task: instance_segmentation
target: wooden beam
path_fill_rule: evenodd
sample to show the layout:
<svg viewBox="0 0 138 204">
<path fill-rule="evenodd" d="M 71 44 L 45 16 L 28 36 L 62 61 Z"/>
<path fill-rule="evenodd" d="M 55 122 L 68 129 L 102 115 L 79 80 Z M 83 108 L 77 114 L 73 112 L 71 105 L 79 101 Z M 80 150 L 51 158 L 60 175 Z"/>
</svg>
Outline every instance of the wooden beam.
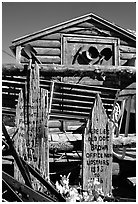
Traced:
<svg viewBox="0 0 138 204">
<path fill-rule="evenodd" d="M 85 65 L 51 65 L 53 64 L 42 65 L 41 63 L 40 68 L 40 75 L 49 74 L 49 76 L 81 76 L 83 73 L 83 77 L 86 76 L 92 77 L 95 75 L 102 74 L 102 73 L 106 75 L 118 74 L 119 73 L 122 75 L 127 75 L 125 74 L 134 75 L 136 74 L 136 68 L 131 66 L 107 66 L 93 65 L 89 66 Z M 2 67 L 2 74 L 9 75 L 13 75 L 17 76 L 22 75 L 26 75 L 25 71 L 24 73 L 24 68 L 21 66 L 17 64 L 4 64 Z"/>
<path fill-rule="evenodd" d="M 18 76 L 24 74 L 23 72 L 24 70 L 24 66 L 22 66 L 22 65 L 18 63 L 14 64 L 13 63 L 11 64 L 3 64 L 2 67 L 2 75 L 13 75 Z"/>
<path fill-rule="evenodd" d="M 4 172 L 2 172 L 2 176 L 3 180 L 7 182 L 14 190 L 15 191 L 20 192 L 22 196 L 23 194 L 24 196 L 23 195 L 22 198 L 23 202 L 27 202 L 25 201 L 32 202 L 51 202 L 56 201 L 46 195 L 44 195 L 34 190 L 28 186 L 24 184 L 23 184 L 16 180 L 11 176 L 8 174 Z"/>
<path fill-rule="evenodd" d="M 59 153 L 64 152 L 71 152 L 76 150 L 81 151 L 82 151 L 82 140 L 78 140 L 70 141 L 72 140 L 65 141 L 65 138 L 64 141 L 61 141 L 59 136 L 59 138 L 58 141 L 50 141 L 49 151 L 52 153 L 53 152 Z M 133 134 L 129 134 L 128 137 L 121 136 L 121 133 L 120 136 L 115 138 L 113 138 L 113 142 L 112 144 L 114 148 L 125 147 L 131 147 L 135 148 L 136 146 L 136 136 Z M 81 139 L 82 139 L 81 133 L 80 135 Z M 71 137 L 67 135 L 69 138 Z M 66 136 L 63 137 L 66 138 Z M 74 133 L 73 135 L 75 135 Z"/>
<path fill-rule="evenodd" d="M 2 125 L 2 130 L 5 137 L 10 148 L 12 155 L 14 158 L 23 177 L 26 185 L 31 188 L 32 188 L 32 185 L 28 174 L 25 168 L 25 167 L 21 161 L 21 160 L 16 151 L 14 145 L 13 147 L 13 142 L 10 137 L 4 124 L 3 122 Z"/>
<path fill-rule="evenodd" d="M 50 73 L 52 75 L 57 75 L 70 76 L 74 76 L 74 74 L 80 76 L 83 72 L 84 76 L 92 76 L 94 73 L 97 74 L 103 73 L 106 74 L 118 73 L 121 72 L 121 74 L 126 73 L 126 72 L 130 74 L 134 74 L 136 73 L 136 69 L 135 67 L 125 66 L 107 66 L 91 65 L 93 66 L 79 65 L 80 66 L 72 65 L 40 65 L 40 71 L 41 73 L 46 72 Z"/>
</svg>

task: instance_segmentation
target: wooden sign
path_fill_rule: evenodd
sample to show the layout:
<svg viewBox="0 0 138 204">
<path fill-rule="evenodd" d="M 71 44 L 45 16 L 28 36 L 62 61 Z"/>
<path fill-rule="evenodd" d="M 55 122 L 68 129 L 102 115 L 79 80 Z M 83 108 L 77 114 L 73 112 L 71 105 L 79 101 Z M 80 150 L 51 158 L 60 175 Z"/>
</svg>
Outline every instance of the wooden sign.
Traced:
<svg viewBox="0 0 138 204">
<path fill-rule="evenodd" d="M 39 67 L 36 62 L 35 67 L 30 67 L 29 74 L 29 79 L 27 83 L 26 90 L 25 98 L 24 100 L 22 90 L 20 94 L 19 93 L 18 104 L 16 110 L 16 123 L 17 127 L 19 130 L 16 139 L 15 143 L 16 145 L 16 149 L 20 156 L 24 158 L 24 154 L 26 153 L 26 158 L 25 160 L 35 168 L 39 170 L 41 174 L 44 179 L 49 179 L 49 152 L 48 129 L 48 90 L 42 89 L 40 88 L 39 75 Z M 43 191 L 44 189 L 43 185 L 35 178 L 31 176 L 32 185 L 35 190 Z M 21 182 L 22 182 L 22 177 L 18 176 L 17 180 Z M 15 169 L 17 173 L 17 171 L 19 170 Z M 16 175 L 20 175 L 20 172 L 19 174 Z"/>
<path fill-rule="evenodd" d="M 83 139 L 83 188 L 84 190 L 88 190 L 88 188 L 89 184 L 94 182 L 95 178 L 101 183 L 104 195 L 108 195 L 111 194 L 112 182 L 112 140 L 110 127 L 106 113 L 106 112 L 102 104 L 101 97 L 97 94 L 94 105 L 92 110 L 90 119 L 88 121 L 84 132 Z"/>
<path fill-rule="evenodd" d="M 19 154 L 25 161 L 28 160 L 28 152 L 26 143 L 25 132 L 24 114 L 24 101 L 22 89 L 19 94 L 18 101 L 16 108 L 16 112 L 15 123 L 16 127 L 18 130 L 18 131 L 14 138 L 14 145 L 16 150 Z M 16 163 L 14 163 L 14 177 L 19 181 L 23 183 L 24 183 L 24 181 L 20 171 L 19 171 L 18 167 Z"/>
<path fill-rule="evenodd" d="M 28 125 L 29 153 L 29 162 L 33 167 L 38 168 L 40 172 L 44 179 L 48 179 L 49 173 L 49 153 L 48 136 L 46 128 L 49 128 L 47 127 L 48 113 L 48 91 L 40 88 L 39 73 L 39 67 L 37 63 L 36 63 L 33 69 L 32 66 L 30 71 L 29 96 L 29 108 L 28 115 L 29 121 Z M 33 178 L 33 185 L 34 189 L 38 190 L 43 191 L 43 186 L 40 185 L 38 181 Z"/>
</svg>

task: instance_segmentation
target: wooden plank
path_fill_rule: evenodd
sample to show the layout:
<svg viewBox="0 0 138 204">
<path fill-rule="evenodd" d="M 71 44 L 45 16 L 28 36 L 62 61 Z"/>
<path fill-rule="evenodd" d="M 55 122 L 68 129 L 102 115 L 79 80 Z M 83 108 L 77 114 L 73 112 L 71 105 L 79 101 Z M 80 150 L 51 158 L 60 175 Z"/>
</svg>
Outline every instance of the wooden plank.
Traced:
<svg viewBox="0 0 138 204">
<path fill-rule="evenodd" d="M 127 46 L 121 45 L 119 47 L 120 52 L 131 53 L 136 53 L 136 47 Z"/>
<path fill-rule="evenodd" d="M 66 137 L 68 138 L 68 141 L 76 141 L 76 137 L 71 133 L 66 133 Z"/>
<path fill-rule="evenodd" d="M 82 134 L 73 134 L 77 141 L 78 140 L 82 140 Z"/>
<path fill-rule="evenodd" d="M 133 135 L 129 134 L 128 135 L 126 138 L 124 134 L 122 135 L 121 133 L 118 137 L 114 137 L 113 139 L 113 143 L 114 147 L 119 147 L 119 146 L 123 147 L 124 146 L 128 146 L 126 145 L 130 146 L 134 144 L 136 145 L 136 134 L 131 134 Z"/>
<path fill-rule="evenodd" d="M 112 92 L 110 93 L 114 92 L 114 93 L 118 90 L 120 89 L 114 88 L 110 88 L 102 86 L 92 85 L 92 86 L 77 84 L 68 83 L 60 82 L 56 82 L 56 84 L 61 86 L 62 87 L 66 87 L 70 89 L 70 88 L 74 89 L 73 88 L 81 89 L 85 89 L 93 91 L 94 90 L 99 91 L 103 90 L 108 92 Z"/>
<path fill-rule="evenodd" d="M 124 66 L 124 65 L 127 61 L 128 60 L 124 60 L 120 59 L 120 66 Z"/>
<path fill-rule="evenodd" d="M 101 96 L 101 93 L 103 97 L 107 97 L 105 96 L 113 98 L 115 97 L 115 93 L 102 90 L 92 90 L 84 89 L 70 88 L 72 87 L 69 88 L 59 89 L 59 91 L 57 89 L 58 94 L 60 92 L 61 94 L 65 95 L 64 94 L 76 95 L 81 96 L 79 95 L 90 97 L 94 97 L 98 92 Z M 94 98 L 91 98 L 92 102 L 93 101 L 92 99 Z M 62 95 L 61 96 L 62 99 Z"/>
<path fill-rule="evenodd" d="M 23 74 L 19 75 L 21 74 L 17 75 L 12 74 L 14 75 L 11 74 L 11 75 L 6 74 L 7 75 L 2 77 L 2 79 L 5 81 L 11 81 L 15 82 L 15 81 L 23 83 L 25 83 L 26 79 L 26 76 L 23 76 Z M 13 66 L 13 70 L 14 69 L 18 72 L 16 69 L 16 67 L 14 68 Z"/>
<path fill-rule="evenodd" d="M 48 122 L 49 118 L 48 105 L 48 91 L 43 89 L 41 89 L 41 114 L 40 123 L 42 124 L 41 129 L 42 129 L 41 134 L 42 134 L 42 138 L 40 146 L 40 151 L 41 165 L 40 170 L 42 171 L 40 171 L 44 179 L 48 179 L 49 181 L 49 135 Z"/>
<path fill-rule="evenodd" d="M 60 106 L 59 104 L 56 104 L 52 105 L 52 111 L 56 111 L 55 110 L 60 112 L 64 111 L 62 112 L 66 111 L 75 112 L 86 114 L 90 114 L 89 113 L 91 109 L 89 106 L 88 108 L 76 106 L 71 106 L 67 105 L 69 106 L 64 105 L 62 106 L 63 105 Z"/>
<path fill-rule="evenodd" d="M 2 113 L 3 117 L 5 114 L 5 116 L 7 115 L 11 116 L 15 116 L 16 112 L 15 108 L 13 108 L 7 107 L 7 108 L 3 106 L 2 109 Z"/>
<path fill-rule="evenodd" d="M 90 43 L 90 44 L 94 43 L 98 43 L 100 44 L 101 42 L 102 46 L 104 44 L 111 44 L 111 45 L 119 40 L 116 38 L 111 38 L 99 37 L 101 38 L 97 37 L 98 38 L 94 37 L 91 36 L 91 38 L 85 37 L 82 38 L 78 37 L 74 36 L 76 37 L 72 36 L 73 37 L 67 36 L 66 38 L 68 39 L 66 39 L 67 43 L 72 43 L 70 42 L 75 43 L 88 43 L 86 44 Z"/>
<path fill-rule="evenodd" d="M 85 35 L 99 36 L 97 35 L 102 36 L 98 34 L 100 33 L 95 29 L 84 28 L 80 28 L 72 27 L 73 28 L 68 28 L 64 30 L 61 31 L 61 33 L 64 33 L 71 34 L 69 33 L 73 34 L 71 33 L 76 34 L 84 35 L 87 36 Z"/>
<path fill-rule="evenodd" d="M 87 110 L 87 108 L 89 109 L 93 104 L 94 100 L 95 99 L 91 100 L 91 102 L 81 101 L 82 100 L 78 101 L 80 100 L 75 100 L 71 99 L 73 100 L 61 98 L 56 98 L 54 97 L 52 105 L 54 105 L 58 104 L 64 106 L 64 105 L 67 106 L 65 105 L 80 107 L 85 107 Z M 108 103 L 105 103 L 102 101 L 104 105 L 104 106 L 108 107 L 107 106 L 111 108 L 112 108 L 113 104 L 113 101 L 112 104 L 107 102 Z"/>
<path fill-rule="evenodd" d="M 96 74 L 104 73 L 105 75 L 108 74 L 118 74 L 116 73 L 121 72 L 123 75 L 123 71 L 125 74 L 126 70 L 128 73 L 135 74 L 136 70 L 135 67 L 129 66 L 112 66 L 94 65 L 90 66 L 84 65 L 79 65 L 79 69 L 78 70 L 78 65 L 40 65 L 41 69 L 40 71 L 42 74 L 42 72 L 46 73 L 46 72 L 52 75 L 65 76 L 72 76 L 76 75 L 81 76 L 82 73 L 84 77 L 85 76 L 89 76 L 89 77 L 93 76 L 94 72 Z"/>
<path fill-rule="evenodd" d="M 49 120 L 48 123 L 48 127 L 51 128 L 60 128 L 61 126 L 61 122 L 57 120 Z"/>
<path fill-rule="evenodd" d="M 44 40 L 56 40 L 60 41 L 61 37 L 60 33 L 52 33 L 54 34 L 46 35 L 42 36 L 41 39 Z"/>
<path fill-rule="evenodd" d="M 19 88 L 23 88 L 25 84 L 23 82 L 9 81 L 3 80 L 2 82 L 2 86 L 9 86 Z"/>
<path fill-rule="evenodd" d="M 18 102 L 16 108 L 15 125 L 18 129 L 18 131 L 14 138 L 14 145 L 17 152 L 22 158 L 26 158 L 27 161 L 28 159 L 28 155 L 27 144 L 26 142 L 27 138 L 25 136 L 25 123 L 24 116 L 25 112 L 24 105 L 24 99 L 22 89 L 20 93 L 19 92 Z M 22 183 L 24 183 L 24 181 L 21 173 L 19 169 L 17 164 L 15 162 L 14 169 L 14 178 L 21 182 Z M 31 183 L 31 178 L 30 181 Z"/>
<path fill-rule="evenodd" d="M 10 137 L 5 127 L 4 123 L 2 123 L 2 130 L 8 145 L 9 145 L 10 149 L 12 149 L 12 156 L 13 156 L 16 163 L 21 173 L 26 185 L 32 188 L 32 186 L 28 172 L 27 172 L 25 167 L 22 163 L 20 158 L 17 153 L 15 147 L 13 146 L 13 142 Z"/>
<path fill-rule="evenodd" d="M 62 98 L 62 100 L 74 100 L 84 102 L 89 102 L 89 103 L 93 101 L 94 101 L 95 97 L 94 95 L 93 97 L 91 96 L 87 97 L 82 95 L 68 94 L 64 93 L 64 94 L 59 93 L 61 92 L 54 92 L 54 98 L 58 99 L 59 97 L 59 99 Z M 114 100 L 113 98 L 108 98 L 107 96 L 107 99 L 105 95 L 105 98 L 102 94 L 102 92 L 100 95 L 103 102 L 104 104 L 104 102 L 110 104 L 111 104 L 115 101 Z"/>
<path fill-rule="evenodd" d="M 41 62 L 43 64 L 51 64 L 49 63 L 54 64 L 60 64 L 61 60 L 62 59 L 58 56 L 37 56 L 37 57 Z M 21 63 L 27 63 L 28 61 L 28 59 L 24 57 L 21 57 Z"/>
<path fill-rule="evenodd" d="M 55 114 L 63 116 L 62 115 L 64 116 L 64 114 L 67 118 L 70 114 L 71 117 L 76 117 L 87 118 L 89 114 L 90 113 L 83 112 L 76 110 L 73 111 L 68 108 L 67 110 L 60 110 L 58 107 L 57 109 L 53 109 L 51 110 L 51 114 Z"/>
<path fill-rule="evenodd" d="M 52 141 L 59 141 L 59 135 L 57 133 L 53 133 L 51 134 L 52 138 Z"/>
<path fill-rule="evenodd" d="M 59 114 L 53 114 L 55 113 L 51 114 L 53 113 L 50 114 L 50 119 L 54 119 L 55 121 L 55 119 L 67 121 L 78 121 L 85 122 L 85 118 L 83 117 L 76 116 L 69 114 L 71 115 L 67 114 L 69 115 L 61 114 L 63 115 Z"/>
<path fill-rule="evenodd" d="M 53 98 L 54 87 L 55 83 L 53 82 L 51 82 L 50 93 L 50 100 L 48 109 L 49 115 L 51 113 L 51 109 Z"/>
<path fill-rule="evenodd" d="M 136 54 L 132 53 L 120 53 L 120 59 L 126 60 L 131 59 L 134 57 L 136 57 Z"/>
<path fill-rule="evenodd" d="M 108 122 L 108 118 L 103 107 L 101 100 L 99 95 L 97 94 L 93 108 L 91 116 L 87 123 L 83 137 L 83 189 L 87 191 L 89 184 L 93 185 L 94 180 L 96 179 L 100 182 L 102 189 L 103 192 L 105 196 L 111 194 L 112 192 L 112 140 L 110 128 Z"/>
<path fill-rule="evenodd" d="M 28 185 L 25 185 L 19 182 L 9 175 L 7 173 L 3 172 L 2 171 L 2 176 L 5 181 L 16 191 L 22 193 L 20 194 L 26 195 L 26 196 L 22 196 L 22 199 L 25 203 L 26 201 L 29 202 L 27 201 L 32 202 L 53 202 L 53 200 L 49 198 L 48 197 L 43 195 L 27 186 Z M 28 198 L 27 196 L 28 195 Z"/>
<path fill-rule="evenodd" d="M 87 30 L 91 30 L 89 28 L 85 28 L 79 27 L 74 26 L 74 27 L 67 28 L 60 31 L 60 33 L 68 34 L 71 33 L 77 32 L 83 30 L 81 31 Z"/>
<path fill-rule="evenodd" d="M 124 45 L 127 46 L 125 45 L 129 46 L 136 47 L 136 42 L 134 41 L 128 41 L 126 38 L 126 40 L 121 38 L 120 41 L 120 45 Z"/>
<path fill-rule="evenodd" d="M 59 134 L 59 140 L 60 142 L 64 142 L 68 141 L 68 140 L 65 133 L 60 134 L 59 132 L 58 136 Z"/>
<path fill-rule="evenodd" d="M 86 76 L 84 77 L 80 80 L 80 78 L 81 77 L 64 77 L 64 82 L 67 83 L 74 83 L 74 84 L 78 83 L 79 79 L 80 81 L 79 83 L 79 84 L 84 85 L 88 85 L 89 86 L 93 85 L 96 86 L 94 85 L 101 86 L 103 85 L 103 81 L 99 81 L 95 79 L 91 79 L 93 78 Z"/>
<path fill-rule="evenodd" d="M 16 62 L 19 63 L 20 63 L 21 55 L 21 51 L 22 47 L 21 46 L 17 46 L 16 49 Z"/>
<path fill-rule="evenodd" d="M 42 174 L 43 178 L 48 179 L 49 173 L 49 156 L 48 135 L 47 124 L 48 116 L 47 118 L 48 110 L 48 106 L 47 108 L 48 102 L 48 91 L 41 89 L 40 88 L 39 71 L 39 67 L 36 62 L 36 64 L 32 69 L 31 62 L 30 60 L 29 73 L 29 80 L 27 80 L 28 85 L 26 89 L 27 94 L 25 99 L 25 111 L 24 108 L 24 104 L 22 108 L 23 110 L 23 118 L 25 115 L 24 121 L 22 121 L 23 125 L 25 126 L 24 135 L 28 136 L 24 138 L 26 142 L 20 142 L 21 146 L 20 150 L 17 148 L 20 155 L 23 156 L 21 150 L 26 149 L 27 155 L 27 160 L 34 168 L 38 168 Z M 32 184 L 35 190 L 41 189 L 42 191 L 43 187 L 34 177 L 31 177 Z M 19 126 L 18 122 L 16 126 Z M 20 120 L 20 118 L 16 121 Z"/>
<path fill-rule="evenodd" d="M 29 42 L 29 44 L 35 48 L 36 47 L 51 48 L 60 48 L 61 45 L 60 41 L 56 40 L 43 40 L 39 39 L 41 40 L 37 40 Z M 28 44 L 26 43 L 25 43 L 24 46 Z"/>
<path fill-rule="evenodd" d="M 58 103 L 61 107 L 62 104 L 62 106 L 67 105 L 79 107 L 81 106 L 82 107 L 88 107 L 88 108 L 93 104 L 94 100 L 93 100 L 90 102 L 84 102 L 77 100 L 73 100 L 72 98 L 72 100 L 61 98 L 55 98 L 55 95 L 53 101 L 52 105 L 57 105 Z"/>
<path fill-rule="evenodd" d="M 73 114 L 75 112 L 78 113 L 76 112 L 84 114 L 89 114 L 91 109 L 91 106 L 87 107 L 75 106 L 68 105 L 64 105 L 64 104 L 60 106 L 59 104 L 56 104 L 52 105 L 52 112 L 55 111 L 63 112 L 70 111 L 71 113 L 71 110 Z M 113 106 L 105 105 L 103 103 L 103 105 L 106 110 L 106 111 L 110 111 L 111 113 Z"/>
<path fill-rule="evenodd" d="M 130 95 L 126 102 L 128 103 L 127 106 L 127 113 L 125 127 L 125 137 L 129 136 L 128 135 L 129 125 L 130 117 L 131 103 L 131 97 Z"/>
<path fill-rule="evenodd" d="M 101 30 L 97 28 L 89 28 L 91 29 L 87 28 L 75 28 L 77 29 L 73 28 L 75 29 L 67 29 L 62 32 L 65 33 L 71 34 L 69 33 L 73 34 L 71 33 L 78 35 L 83 35 L 87 36 L 85 35 L 97 36 L 95 37 L 100 36 L 98 37 L 105 36 L 112 36 L 109 34 L 111 33 L 107 31 L 107 32 L 103 30 Z"/>
<path fill-rule="evenodd" d="M 89 22 L 84 22 L 74 25 L 77 27 L 90 28 L 95 27 L 95 25 Z"/>
<path fill-rule="evenodd" d="M 52 141 L 52 136 L 50 132 L 50 128 L 49 130 L 48 141 Z"/>
<path fill-rule="evenodd" d="M 97 65 L 88 66 L 86 65 L 79 65 L 79 69 L 78 70 L 78 65 L 47 65 L 43 64 L 45 65 L 40 65 L 40 75 L 42 75 L 42 76 L 47 73 L 50 75 L 48 76 L 73 76 L 74 78 L 74 75 L 80 77 L 82 73 L 84 78 L 85 76 L 91 77 L 98 74 L 103 73 L 109 75 L 113 75 L 111 74 L 117 75 L 118 72 L 121 72 L 122 75 L 126 73 L 126 71 L 128 75 L 130 72 L 130 75 L 135 74 L 136 70 L 135 67 L 129 66 L 107 66 L 101 65 L 103 66 Z M 3 73 L 4 71 L 5 75 L 16 75 L 14 69 L 16 68 L 20 70 L 21 69 L 17 67 L 19 66 L 13 66 L 8 65 L 10 66 L 3 66 Z M 26 74 L 26 72 L 24 72 L 24 77 Z M 10 72 L 9 74 L 9 69 L 11 69 Z M 17 73 L 19 74 L 18 76 L 21 74 Z M 12 73 L 13 71 L 13 74 Z M 23 73 L 22 74 L 23 76 Z"/>
<path fill-rule="evenodd" d="M 55 119 L 69 121 L 69 120 L 74 121 L 78 121 L 85 122 L 86 118 L 88 118 L 88 117 L 86 114 L 85 116 L 81 114 L 72 113 L 72 115 L 70 112 L 60 113 L 62 112 L 53 111 L 52 113 L 51 111 L 50 118 L 50 119 L 54 119 L 55 121 Z"/>
<path fill-rule="evenodd" d="M 37 53 L 37 56 L 44 56 L 42 55 L 47 56 L 60 56 L 61 54 L 61 50 L 58 48 L 38 48 L 36 47 L 35 49 Z"/>
<path fill-rule="evenodd" d="M 14 95 L 19 94 L 19 93 L 21 89 L 14 88 L 6 87 L 3 86 L 2 89 L 2 93 L 5 94 L 3 93 L 7 94 L 5 93 L 12 94 L 14 93 Z"/>
</svg>

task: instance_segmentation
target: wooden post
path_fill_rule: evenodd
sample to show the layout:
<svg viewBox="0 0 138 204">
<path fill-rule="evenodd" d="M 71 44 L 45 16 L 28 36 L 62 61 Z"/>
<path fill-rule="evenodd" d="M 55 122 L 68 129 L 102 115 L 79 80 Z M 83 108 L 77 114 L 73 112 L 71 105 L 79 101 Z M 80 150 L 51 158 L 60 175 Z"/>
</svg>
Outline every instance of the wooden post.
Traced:
<svg viewBox="0 0 138 204">
<path fill-rule="evenodd" d="M 131 102 L 131 97 L 130 95 L 127 101 L 128 102 L 127 111 L 126 121 L 125 128 L 125 137 L 129 136 L 128 135 L 129 125 L 130 120 L 130 116 Z"/>
<path fill-rule="evenodd" d="M 16 62 L 21 63 L 21 53 L 22 47 L 21 46 L 17 46 L 16 49 Z"/>
<path fill-rule="evenodd" d="M 83 139 L 83 179 L 83 190 L 87 190 L 90 183 L 92 184 L 96 177 L 100 183 L 102 186 L 102 190 L 105 196 L 111 194 L 112 190 L 111 191 L 112 185 L 112 141 L 110 124 L 109 124 L 107 116 L 100 97 L 99 94 L 97 94 L 94 105 L 92 110 L 90 119 L 88 121 L 84 132 Z"/>
<path fill-rule="evenodd" d="M 54 83 L 55 85 L 54 80 L 52 83 L 51 81 L 50 92 L 50 97 L 49 110 L 48 117 L 50 115 L 51 111 L 52 102 L 53 98 L 54 90 Z"/>
<path fill-rule="evenodd" d="M 48 132 L 48 90 L 42 89 L 41 90 L 41 127 L 42 139 L 41 137 L 40 157 L 41 164 L 40 166 L 41 172 L 43 176 L 43 178 L 49 180 L 49 149 Z"/>
<path fill-rule="evenodd" d="M 28 154 L 26 142 L 25 128 L 24 117 L 24 102 L 23 93 L 21 89 L 21 93 L 20 91 L 18 101 L 16 109 L 16 114 L 15 121 L 16 127 L 18 130 L 18 131 L 14 138 L 14 145 L 16 150 L 20 155 L 20 156 L 26 160 L 28 160 Z M 14 177 L 19 181 L 23 183 L 24 183 L 24 181 L 20 171 L 16 163 L 14 163 Z"/>
<path fill-rule="evenodd" d="M 129 128 L 130 116 L 131 102 L 131 96 L 129 96 L 127 100 L 128 104 L 126 102 L 127 112 L 126 118 L 125 129 L 125 137 L 129 136 L 128 135 Z M 125 156 L 126 152 L 126 147 L 123 147 L 122 158 L 122 160 Z"/>
</svg>

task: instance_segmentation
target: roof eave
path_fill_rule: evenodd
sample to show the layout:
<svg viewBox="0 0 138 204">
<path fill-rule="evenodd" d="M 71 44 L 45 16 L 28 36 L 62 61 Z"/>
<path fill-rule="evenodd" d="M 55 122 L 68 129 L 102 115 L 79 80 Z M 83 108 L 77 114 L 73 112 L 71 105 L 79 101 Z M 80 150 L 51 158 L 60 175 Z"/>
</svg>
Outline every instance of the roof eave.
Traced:
<svg viewBox="0 0 138 204">
<path fill-rule="evenodd" d="M 115 30 L 115 31 L 120 33 L 120 34 L 125 36 L 134 41 L 136 41 L 136 36 L 132 33 L 118 26 L 117 25 L 110 22 L 92 13 L 85 15 L 62 23 L 49 27 L 40 31 L 29 34 L 19 38 L 12 41 L 12 46 L 15 47 L 21 44 L 31 40 L 33 39 L 33 40 L 37 38 L 42 36 L 43 35 L 47 35 L 57 31 L 73 25 L 77 23 L 81 23 L 87 20 L 91 20 L 90 19 L 94 20 L 111 29 Z"/>
</svg>

